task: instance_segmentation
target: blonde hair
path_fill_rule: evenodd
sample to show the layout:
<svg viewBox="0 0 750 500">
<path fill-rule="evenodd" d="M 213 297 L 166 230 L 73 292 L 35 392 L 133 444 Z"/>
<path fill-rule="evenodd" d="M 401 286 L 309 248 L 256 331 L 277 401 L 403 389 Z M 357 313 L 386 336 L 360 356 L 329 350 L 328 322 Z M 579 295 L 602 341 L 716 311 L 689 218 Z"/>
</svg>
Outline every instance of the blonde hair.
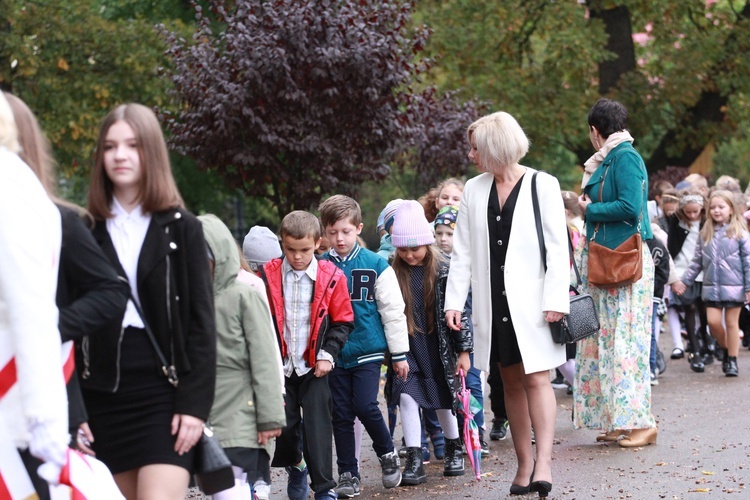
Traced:
<svg viewBox="0 0 750 500">
<path fill-rule="evenodd" d="M 499 173 L 502 169 L 519 161 L 528 153 L 530 143 L 523 130 L 514 117 L 507 113 L 500 111 L 481 118 L 470 125 L 467 131 L 468 140 L 477 151 L 479 164 L 488 172 L 494 174 Z"/>
<path fill-rule="evenodd" d="M 441 263 L 445 261 L 445 257 L 435 245 L 425 245 L 428 249 L 422 264 L 424 269 L 423 290 L 427 330 L 425 334 L 434 332 L 436 324 L 435 309 L 436 292 L 438 273 Z M 413 336 L 417 330 L 413 312 L 414 293 L 411 287 L 411 266 L 404 261 L 396 251 L 391 265 L 396 275 L 405 304 L 405 314 L 407 321 L 408 333 Z"/>
<path fill-rule="evenodd" d="M 18 153 L 20 150 L 20 146 L 18 140 L 18 131 L 12 110 L 4 94 L 0 99 L 0 146 L 2 146 L 14 153 Z"/>
<path fill-rule="evenodd" d="M 719 198 L 726 202 L 731 209 L 730 219 L 727 223 L 727 229 L 726 234 L 728 238 L 739 239 L 747 230 L 746 222 L 736 203 L 735 197 L 732 192 L 724 190 L 716 190 L 710 194 L 708 201 L 708 207 L 714 198 Z M 704 243 L 708 245 L 713 238 L 716 231 L 715 223 L 711 217 L 708 217 L 700 233 Z"/>
<path fill-rule="evenodd" d="M 144 212 L 157 212 L 177 207 L 184 208 L 184 203 L 172 174 L 166 143 L 158 119 L 152 110 L 142 104 L 131 103 L 118 106 L 107 115 L 102 123 L 96 146 L 94 165 L 92 169 L 88 201 L 88 209 L 96 219 L 105 219 L 112 216 L 110 208 L 113 196 L 113 184 L 106 173 L 104 163 L 104 148 L 108 131 L 118 120 L 128 124 L 135 135 L 140 162 L 141 175 L 138 200 Z"/>
</svg>

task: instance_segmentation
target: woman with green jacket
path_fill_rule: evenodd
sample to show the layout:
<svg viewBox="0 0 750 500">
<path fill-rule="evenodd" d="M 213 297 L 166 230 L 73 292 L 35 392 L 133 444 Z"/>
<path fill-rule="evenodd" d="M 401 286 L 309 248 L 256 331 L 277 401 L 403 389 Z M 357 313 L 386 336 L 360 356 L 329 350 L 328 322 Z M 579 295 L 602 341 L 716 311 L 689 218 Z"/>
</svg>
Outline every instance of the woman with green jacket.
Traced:
<svg viewBox="0 0 750 500">
<path fill-rule="evenodd" d="M 574 390 L 574 426 L 602 430 L 596 441 L 616 441 L 622 447 L 633 447 L 656 443 L 657 429 L 651 410 L 651 394 L 649 362 L 654 272 L 652 257 L 646 244 L 642 245 L 642 277 L 631 285 L 599 288 L 588 282 L 589 243 L 593 241 L 612 250 L 639 231 L 643 240 L 652 238 L 646 207 L 648 188 L 647 174 L 643 160 L 632 145 L 633 139 L 627 130 L 627 111 L 621 103 L 601 98 L 591 109 L 588 116 L 591 143 L 597 151 L 586 163 L 582 195 L 578 200 L 585 217 L 586 237 L 579 248 L 578 257 L 585 291 L 591 294 L 596 304 L 601 327 L 598 335 L 585 339 L 578 344 Z"/>
</svg>

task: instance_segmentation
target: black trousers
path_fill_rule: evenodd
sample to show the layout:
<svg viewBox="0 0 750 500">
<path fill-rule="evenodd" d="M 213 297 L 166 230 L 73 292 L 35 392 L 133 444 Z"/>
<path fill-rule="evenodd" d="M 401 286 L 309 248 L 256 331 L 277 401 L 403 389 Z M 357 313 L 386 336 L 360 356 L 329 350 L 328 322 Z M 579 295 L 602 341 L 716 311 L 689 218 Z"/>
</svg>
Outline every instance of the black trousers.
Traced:
<svg viewBox="0 0 750 500">
<path fill-rule="evenodd" d="M 332 401 L 327 376 L 319 378 L 315 377 L 314 370 L 310 371 L 301 377 L 294 373 L 285 379 L 285 409 L 287 424 L 276 441 L 276 449 L 272 463 L 272 467 L 284 467 L 297 465 L 301 461 L 303 452 L 308 467 L 311 481 L 311 489 L 316 493 L 323 493 L 334 487 L 337 483 L 333 480 L 332 447 Z M 301 432 L 302 412 L 304 416 L 304 433 Z M 300 438 L 304 449 L 299 449 Z"/>
</svg>

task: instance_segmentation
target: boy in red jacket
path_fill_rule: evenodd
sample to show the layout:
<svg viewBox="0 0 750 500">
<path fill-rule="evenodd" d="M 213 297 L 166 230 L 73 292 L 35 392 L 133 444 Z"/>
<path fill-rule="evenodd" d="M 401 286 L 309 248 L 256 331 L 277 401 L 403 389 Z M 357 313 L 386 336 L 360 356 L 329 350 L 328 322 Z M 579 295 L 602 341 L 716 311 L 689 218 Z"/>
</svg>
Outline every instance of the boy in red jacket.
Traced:
<svg viewBox="0 0 750 500">
<path fill-rule="evenodd" d="M 289 475 L 287 494 L 291 500 L 304 500 L 308 493 L 307 477 L 309 473 L 316 500 L 336 498 L 332 469 L 332 445 L 331 396 L 326 376 L 331 370 L 353 327 L 354 317 L 345 276 L 332 262 L 315 260 L 315 251 L 320 244 L 321 232 L 320 221 L 313 215 L 303 211 L 293 211 L 282 220 L 281 229 L 283 258 L 271 260 L 263 266 L 261 274 L 266 284 L 269 302 L 280 347 L 285 377 L 285 401 L 287 426 L 277 440 L 272 466 L 285 467 Z M 303 451 L 299 449 L 301 417 L 300 408 L 304 413 Z"/>
</svg>

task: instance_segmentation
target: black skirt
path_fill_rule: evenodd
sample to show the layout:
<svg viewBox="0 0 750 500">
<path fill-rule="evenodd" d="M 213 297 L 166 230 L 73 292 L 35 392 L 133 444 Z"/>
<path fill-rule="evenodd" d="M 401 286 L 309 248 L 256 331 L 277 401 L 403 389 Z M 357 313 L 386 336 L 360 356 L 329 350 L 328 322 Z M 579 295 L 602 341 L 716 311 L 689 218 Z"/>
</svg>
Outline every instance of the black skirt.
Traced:
<svg viewBox="0 0 750 500">
<path fill-rule="evenodd" d="M 94 437 L 93 448 L 98 459 L 102 460 L 109 468 L 115 474 L 154 464 L 167 464 L 180 466 L 192 472 L 194 459 L 194 449 L 180 457 L 174 450 L 176 436 L 171 436 L 171 423 L 175 408 L 175 389 L 161 372 L 153 347 L 142 329 L 128 327 L 124 333 L 121 346 L 119 387 L 116 393 L 84 390 L 84 397 L 89 416 L 89 424 Z"/>
</svg>

